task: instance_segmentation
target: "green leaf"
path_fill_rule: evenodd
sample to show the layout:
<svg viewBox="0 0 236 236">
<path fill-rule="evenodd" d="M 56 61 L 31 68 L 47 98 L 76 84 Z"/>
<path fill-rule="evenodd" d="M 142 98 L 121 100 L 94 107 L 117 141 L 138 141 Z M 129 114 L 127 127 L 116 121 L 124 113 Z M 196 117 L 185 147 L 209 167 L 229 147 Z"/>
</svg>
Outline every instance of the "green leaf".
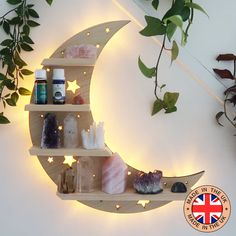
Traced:
<svg viewBox="0 0 236 236">
<path fill-rule="evenodd" d="M 217 122 L 220 126 L 223 126 L 220 121 L 220 117 L 221 119 L 222 115 L 225 115 L 225 112 L 218 112 L 215 117 Z"/>
<path fill-rule="evenodd" d="M 15 52 L 15 55 L 14 60 L 15 64 L 19 66 L 20 67 L 27 66 L 27 63 L 23 61 L 25 60 L 21 59 L 21 58 L 18 52 Z"/>
<path fill-rule="evenodd" d="M 177 28 L 177 27 L 174 23 L 170 22 L 167 26 L 166 32 L 168 40 L 171 41 L 172 38 Z"/>
<path fill-rule="evenodd" d="M 30 27 L 28 25 L 24 25 L 23 28 L 23 32 L 25 35 L 29 35 L 30 31 Z"/>
<path fill-rule="evenodd" d="M 172 45 L 171 54 L 171 63 L 175 60 L 176 60 L 179 54 L 179 49 L 177 44 L 175 40 L 174 40 Z"/>
<path fill-rule="evenodd" d="M 20 24 L 21 20 L 20 17 L 17 16 L 17 17 L 12 18 L 9 23 L 12 25 L 15 25 Z"/>
<path fill-rule="evenodd" d="M 181 16 L 179 15 L 175 15 L 170 17 L 165 19 L 164 22 L 167 23 L 169 21 L 176 25 L 177 26 L 182 29 L 183 25 L 183 21 Z"/>
<path fill-rule="evenodd" d="M 50 6 L 52 4 L 53 0 L 46 0 L 46 1 Z"/>
<path fill-rule="evenodd" d="M 17 92 L 15 92 L 11 94 L 11 100 L 16 104 L 19 98 L 19 96 Z"/>
<path fill-rule="evenodd" d="M 9 124 L 10 122 L 7 117 L 3 116 L 3 114 L 0 114 L 0 124 Z"/>
<path fill-rule="evenodd" d="M 138 63 L 140 71 L 142 72 L 145 77 L 150 78 L 154 77 L 156 72 L 156 68 L 155 67 L 151 68 L 148 68 L 142 61 L 140 57 L 138 59 Z"/>
<path fill-rule="evenodd" d="M 7 79 L 6 78 L 6 76 L 4 74 L 0 73 L 0 81 Z"/>
<path fill-rule="evenodd" d="M 207 13 L 201 6 L 197 4 L 192 2 L 189 2 L 185 4 L 187 7 L 201 11 L 203 13 L 209 17 Z"/>
<path fill-rule="evenodd" d="M 5 40 L 1 42 L 1 46 L 5 46 L 10 47 L 10 46 L 13 41 L 10 39 L 5 39 Z"/>
<path fill-rule="evenodd" d="M 15 90 L 15 85 L 14 81 L 13 81 L 9 79 L 6 79 L 2 82 L 4 86 L 5 85 L 9 90 Z"/>
<path fill-rule="evenodd" d="M 21 87 L 19 89 L 19 94 L 23 96 L 27 96 L 31 95 L 31 93 L 28 89 Z"/>
<path fill-rule="evenodd" d="M 162 20 L 164 21 L 165 19 L 175 15 L 181 15 L 182 12 L 184 8 L 185 2 L 185 0 L 175 0 L 174 4 L 172 6 L 167 12 L 164 16 Z"/>
<path fill-rule="evenodd" d="M 160 99 L 158 99 L 154 102 L 152 112 L 152 116 L 156 114 L 161 111 L 164 107 L 164 104 L 162 100 Z"/>
<path fill-rule="evenodd" d="M 21 0 L 7 0 L 8 3 L 12 5 L 16 5 L 21 3 L 23 1 Z"/>
<path fill-rule="evenodd" d="M 147 26 L 141 31 L 140 32 L 141 35 L 149 37 L 150 36 L 160 35 L 164 35 L 166 32 L 166 26 L 164 26 L 160 19 L 153 17 L 149 16 L 145 16 L 145 19 L 147 23 Z"/>
<path fill-rule="evenodd" d="M 29 44 L 34 44 L 33 40 L 27 35 L 26 35 L 22 37 L 23 41 Z"/>
<path fill-rule="evenodd" d="M 165 113 L 169 113 L 176 112 L 177 111 L 177 107 L 175 105 L 174 107 L 168 108 L 166 109 Z"/>
<path fill-rule="evenodd" d="M 180 14 L 184 22 L 188 20 L 190 16 L 191 12 L 189 7 L 185 6 Z"/>
<path fill-rule="evenodd" d="M 10 24 L 6 21 L 4 21 L 3 24 L 3 28 L 6 34 L 9 34 L 10 32 Z"/>
<path fill-rule="evenodd" d="M 15 100 L 14 102 L 11 98 L 8 99 L 6 99 L 7 104 L 10 106 L 16 106 Z"/>
<path fill-rule="evenodd" d="M 31 17 L 35 18 L 39 18 L 39 14 L 33 9 L 28 9 L 28 12 Z"/>
<path fill-rule="evenodd" d="M 165 86 L 166 88 L 166 84 L 163 84 L 160 88 L 162 90 Z"/>
<path fill-rule="evenodd" d="M 28 20 L 27 22 L 28 26 L 32 27 L 36 27 L 40 25 L 40 24 L 32 20 Z"/>
<path fill-rule="evenodd" d="M 25 43 L 23 43 L 22 42 L 21 47 L 24 51 L 33 51 L 33 48 L 29 45 Z"/>
<path fill-rule="evenodd" d="M 22 69 L 21 72 L 23 75 L 32 75 L 34 73 L 31 71 L 26 69 Z"/>
<path fill-rule="evenodd" d="M 179 97 L 179 93 L 175 93 L 167 92 L 164 95 L 164 99 L 165 109 L 167 110 L 171 110 L 169 109 L 174 108 L 177 102 Z"/>
<path fill-rule="evenodd" d="M 152 2 L 152 6 L 153 6 L 155 10 L 157 10 L 159 5 L 159 0 L 153 0 Z"/>
</svg>

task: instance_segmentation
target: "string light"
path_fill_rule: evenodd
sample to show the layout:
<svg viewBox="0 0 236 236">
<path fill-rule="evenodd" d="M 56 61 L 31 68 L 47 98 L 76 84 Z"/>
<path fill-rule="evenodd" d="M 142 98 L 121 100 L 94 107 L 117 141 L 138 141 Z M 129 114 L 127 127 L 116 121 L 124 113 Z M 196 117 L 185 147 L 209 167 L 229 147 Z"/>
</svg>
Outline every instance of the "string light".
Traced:
<svg viewBox="0 0 236 236">
<path fill-rule="evenodd" d="M 49 72 L 50 72 L 50 68 L 47 68 L 46 71 Z"/>
<path fill-rule="evenodd" d="M 58 130 L 62 131 L 61 130 L 64 128 L 62 126 L 58 126 Z"/>
<path fill-rule="evenodd" d="M 128 172 L 128 176 L 130 176 L 132 174 L 129 170 Z"/>
<path fill-rule="evenodd" d="M 44 118 L 44 115 L 42 114 L 39 116 L 42 118 Z"/>
<path fill-rule="evenodd" d="M 110 28 L 106 28 L 105 31 L 107 33 L 111 32 L 110 31 Z"/>
<path fill-rule="evenodd" d="M 97 43 L 96 48 L 100 48 L 100 44 L 98 44 Z"/>
<path fill-rule="evenodd" d="M 77 117 L 80 118 L 80 115 L 78 113 Z"/>
<path fill-rule="evenodd" d="M 90 32 L 87 32 L 86 35 L 89 36 L 90 36 Z"/>
<path fill-rule="evenodd" d="M 82 73 L 85 75 L 88 73 L 85 71 Z"/>
<path fill-rule="evenodd" d="M 116 209 L 119 210 L 120 209 L 120 205 L 116 205 Z"/>
</svg>

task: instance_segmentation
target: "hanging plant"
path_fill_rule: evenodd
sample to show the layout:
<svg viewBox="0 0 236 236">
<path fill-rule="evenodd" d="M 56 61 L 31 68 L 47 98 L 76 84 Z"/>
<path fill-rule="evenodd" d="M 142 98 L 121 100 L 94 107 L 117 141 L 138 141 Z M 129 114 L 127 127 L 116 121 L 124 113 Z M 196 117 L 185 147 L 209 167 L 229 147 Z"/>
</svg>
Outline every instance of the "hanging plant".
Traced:
<svg viewBox="0 0 236 236">
<path fill-rule="evenodd" d="M 40 25 L 36 20 L 39 18 L 39 15 L 35 9 L 33 4 L 30 3 L 26 0 L 7 0 L 7 3 L 12 6 L 10 10 L 3 14 L 0 18 L 0 30 L 5 31 L 5 38 L 0 44 L 0 61 L 1 65 L 0 76 L 0 103 L 5 110 L 9 106 L 16 106 L 20 95 L 23 96 L 27 96 L 31 94 L 29 90 L 19 85 L 19 80 L 33 73 L 31 70 L 27 69 L 27 63 L 22 59 L 21 54 L 22 51 L 26 51 L 29 52 L 34 50 L 32 46 L 34 43 L 31 37 L 31 29 Z M 3 111 L 0 110 L 0 124 L 5 124 L 10 123 L 9 119 L 5 116 Z M 50 5 L 52 4 L 53 0 L 45 0 Z"/>
<path fill-rule="evenodd" d="M 144 76 L 148 78 L 153 79 L 153 77 L 155 82 L 154 91 L 155 100 L 154 102 L 152 112 L 152 116 L 163 110 L 167 113 L 171 113 L 177 111 L 176 103 L 177 103 L 179 97 L 179 93 L 175 92 L 166 92 L 162 97 L 162 91 L 166 86 L 166 84 L 160 84 L 158 80 L 158 75 L 159 67 L 162 55 L 165 50 L 171 52 L 171 63 L 177 59 L 179 52 L 179 48 L 178 43 L 174 39 L 177 29 L 179 29 L 181 33 L 181 45 L 183 46 L 187 43 L 187 39 L 189 35 L 189 30 L 193 22 L 194 18 L 194 11 L 197 10 L 202 12 L 207 15 L 207 14 L 201 6 L 195 3 L 191 0 L 173 0 L 170 8 L 164 15 L 162 19 L 155 17 L 146 15 L 145 18 L 147 25 L 140 33 L 142 35 L 147 37 L 156 36 L 162 36 L 162 43 L 160 51 L 155 66 L 150 68 L 144 64 L 144 63 L 139 56 L 138 60 L 138 64 L 141 71 Z M 159 0 L 149 0 L 155 10 L 158 10 L 159 4 Z M 172 46 L 171 48 L 166 48 L 166 43 L 167 39 Z"/>
<path fill-rule="evenodd" d="M 221 79 L 225 79 L 233 81 L 232 82 L 232 86 L 231 86 L 227 89 L 224 92 L 225 97 L 224 100 L 224 110 L 217 113 L 216 116 L 216 120 L 219 125 L 223 126 L 220 120 L 222 116 L 226 116 L 225 117 L 234 128 L 236 128 L 236 115 L 235 117 L 229 114 L 228 107 L 227 105 L 229 104 L 233 105 L 234 108 L 236 104 L 236 55 L 232 54 L 221 54 L 215 59 L 218 61 L 230 61 L 233 63 L 234 69 L 233 74 L 230 70 L 226 69 L 218 69 L 214 68 L 213 70 Z"/>
</svg>

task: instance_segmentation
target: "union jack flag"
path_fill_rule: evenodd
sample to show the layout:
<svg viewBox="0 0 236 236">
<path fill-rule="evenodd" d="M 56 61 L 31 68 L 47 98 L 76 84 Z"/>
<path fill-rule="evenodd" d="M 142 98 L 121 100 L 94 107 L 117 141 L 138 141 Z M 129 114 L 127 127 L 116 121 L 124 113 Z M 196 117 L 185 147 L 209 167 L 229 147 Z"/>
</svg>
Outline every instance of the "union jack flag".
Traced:
<svg viewBox="0 0 236 236">
<path fill-rule="evenodd" d="M 192 207 L 192 211 L 195 218 L 199 223 L 206 224 L 211 224 L 216 222 L 221 216 L 223 209 L 222 204 L 218 197 L 213 194 L 206 193 L 198 196 L 194 201 Z"/>
</svg>

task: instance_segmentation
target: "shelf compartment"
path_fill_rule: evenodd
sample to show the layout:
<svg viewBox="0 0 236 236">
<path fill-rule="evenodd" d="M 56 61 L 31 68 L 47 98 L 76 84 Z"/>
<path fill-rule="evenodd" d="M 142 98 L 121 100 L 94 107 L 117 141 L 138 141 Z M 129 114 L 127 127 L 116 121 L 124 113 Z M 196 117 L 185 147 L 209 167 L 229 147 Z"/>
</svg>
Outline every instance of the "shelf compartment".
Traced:
<svg viewBox="0 0 236 236">
<path fill-rule="evenodd" d="M 31 111 L 48 112 L 89 112 L 90 110 L 90 105 L 88 104 L 76 105 L 70 104 L 60 105 L 48 104 L 44 105 L 34 104 L 29 104 L 25 106 L 25 111 Z"/>
<path fill-rule="evenodd" d="M 65 58 L 50 58 L 48 59 L 44 59 L 41 64 L 41 65 L 46 66 L 60 66 L 64 67 L 73 66 L 71 67 L 78 66 L 94 66 L 96 61 L 96 59 L 94 58 L 77 58 L 73 59 Z"/>
<path fill-rule="evenodd" d="M 108 194 L 101 191 L 96 191 L 89 193 L 80 193 L 64 194 L 57 192 L 57 195 L 60 199 L 65 200 L 70 200 L 89 201 L 137 201 L 141 200 L 160 201 L 183 201 L 187 197 L 188 193 L 173 193 L 168 189 L 164 189 L 162 193 L 156 194 L 140 194 L 136 193 L 134 189 L 127 189 L 125 193 L 119 194 Z"/>
<path fill-rule="evenodd" d="M 76 148 L 70 149 L 66 148 L 50 149 L 41 149 L 43 148 L 33 146 L 29 149 L 30 155 L 35 156 L 54 156 L 52 157 L 59 156 L 82 156 L 101 157 L 108 157 L 112 155 L 112 153 L 109 148 L 92 150 L 89 150 L 81 148 Z"/>
</svg>

